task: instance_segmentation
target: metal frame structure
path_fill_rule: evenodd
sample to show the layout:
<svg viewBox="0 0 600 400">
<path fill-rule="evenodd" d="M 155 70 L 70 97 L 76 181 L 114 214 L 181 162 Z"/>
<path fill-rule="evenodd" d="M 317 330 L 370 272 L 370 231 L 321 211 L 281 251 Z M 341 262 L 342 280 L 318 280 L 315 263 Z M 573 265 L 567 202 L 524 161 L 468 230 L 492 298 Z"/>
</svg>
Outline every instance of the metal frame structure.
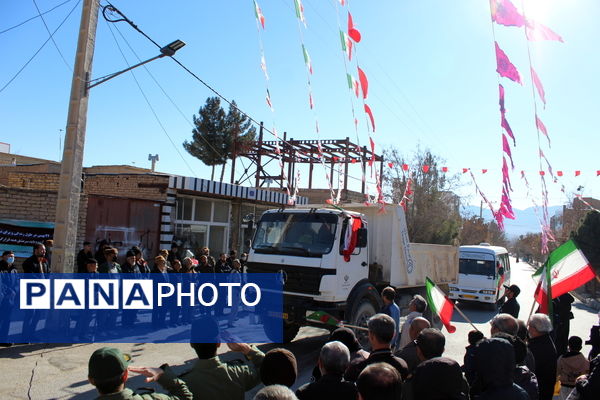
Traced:
<svg viewBox="0 0 600 400">
<path fill-rule="evenodd" d="M 290 190 L 294 190 L 293 183 L 297 164 L 309 164 L 308 189 L 312 189 L 314 165 L 322 162 L 330 167 L 329 179 L 333 186 L 334 164 L 344 164 L 344 190 L 348 190 L 348 164 L 360 163 L 365 171 L 369 161 L 380 162 L 380 182 L 383 174 L 383 157 L 374 153 L 365 146 L 360 146 L 351 142 L 349 138 L 332 140 L 301 140 L 287 139 L 287 133 L 284 132 L 283 140 L 263 141 L 263 124 L 261 123 L 258 140 L 253 142 L 247 150 L 235 154 L 232 163 L 231 183 L 241 184 L 254 178 L 256 188 L 262 187 L 268 180 L 279 184 L 280 189 L 284 189 L 284 174 L 289 178 Z M 243 157 L 248 159 L 253 163 L 245 169 L 244 174 L 234 183 L 236 157 Z M 280 175 L 270 175 L 265 168 L 270 162 L 281 159 Z M 365 194 L 365 182 L 363 179 L 361 193 Z M 321 152 L 319 152 L 319 143 L 320 142 Z M 321 153 L 322 160 L 318 157 Z M 276 153 L 279 147 L 279 154 Z M 285 172 L 287 166 L 287 175 Z"/>
</svg>

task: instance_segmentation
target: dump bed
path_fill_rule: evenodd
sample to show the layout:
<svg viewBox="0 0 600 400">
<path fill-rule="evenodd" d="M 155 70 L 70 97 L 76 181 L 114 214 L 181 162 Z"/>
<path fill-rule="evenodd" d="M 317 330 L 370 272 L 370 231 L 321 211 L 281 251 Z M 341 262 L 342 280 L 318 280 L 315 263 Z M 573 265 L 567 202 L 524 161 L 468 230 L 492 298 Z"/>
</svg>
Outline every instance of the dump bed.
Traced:
<svg viewBox="0 0 600 400">
<path fill-rule="evenodd" d="M 449 283 L 455 283 L 458 277 L 459 255 L 458 246 L 410 243 L 403 207 L 396 205 L 386 205 L 385 212 L 381 212 L 380 207 L 374 205 L 368 206 L 361 204 L 342 205 L 344 209 L 361 213 L 366 216 L 368 223 L 369 263 L 381 266 L 383 280 L 395 287 L 403 287 L 424 286 L 426 276 L 438 284 Z"/>
</svg>

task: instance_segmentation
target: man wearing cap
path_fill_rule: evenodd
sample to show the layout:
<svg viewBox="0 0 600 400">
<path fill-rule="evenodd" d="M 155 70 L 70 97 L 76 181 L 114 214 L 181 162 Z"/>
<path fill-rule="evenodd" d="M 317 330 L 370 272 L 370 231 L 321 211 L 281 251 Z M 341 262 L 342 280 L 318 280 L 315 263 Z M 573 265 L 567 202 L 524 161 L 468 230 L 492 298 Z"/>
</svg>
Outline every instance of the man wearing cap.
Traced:
<svg viewBox="0 0 600 400">
<path fill-rule="evenodd" d="M 83 242 L 83 249 L 80 250 L 77 256 L 76 261 L 79 273 L 87 273 L 86 267 L 86 263 L 88 259 L 92 259 L 93 257 L 92 248 L 92 244 L 88 241 Z"/>
<path fill-rule="evenodd" d="M 95 351 L 90 358 L 88 378 L 89 382 L 96 387 L 100 395 L 97 399 L 119 400 L 123 399 L 134 400 L 176 400 L 180 399 L 193 400 L 193 395 L 185 383 L 176 376 L 166 363 L 159 368 L 145 367 L 134 367 L 128 366 L 131 357 L 114 348 L 104 347 Z M 139 395 L 124 387 L 129 371 L 147 376 L 146 382 L 156 381 L 162 386 L 169 391 L 170 395 L 156 393 Z"/>
<path fill-rule="evenodd" d="M 520 306 L 516 299 L 520 292 L 520 288 L 515 284 L 509 286 L 505 285 L 504 286 L 506 290 L 505 295 L 507 299 L 500 309 L 499 313 L 504 313 L 509 314 L 518 319 L 518 315 L 520 310 Z"/>
</svg>

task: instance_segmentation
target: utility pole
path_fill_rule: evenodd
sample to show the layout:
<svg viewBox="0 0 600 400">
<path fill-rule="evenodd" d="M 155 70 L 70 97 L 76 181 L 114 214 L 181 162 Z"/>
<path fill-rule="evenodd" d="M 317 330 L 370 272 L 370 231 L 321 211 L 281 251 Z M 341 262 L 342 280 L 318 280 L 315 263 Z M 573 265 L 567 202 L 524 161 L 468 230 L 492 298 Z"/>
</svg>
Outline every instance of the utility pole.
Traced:
<svg viewBox="0 0 600 400">
<path fill-rule="evenodd" d="M 153 156 L 154 155 L 150 154 L 148 156 L 148 160 L 151 161 L 151 171 L 154 172 L 155 172 L 155 170 L 156 162 L 159 161 L 159 155 L 157 154 Z"/>
<path fill-rule="evenodd" d="M 98 16 L 99 0 L 84 0 L 83 5 L 72 83 L 66 130 L 65 142 L 61 167 L 54 233 L 53 261 L 52 266 L 53 272 L 74 272 L 74 259 L 78 225 L 79 205 L 82 183 L 82 167 L 88 104 L 88 81 L 90 80 Z"/>
</svg>

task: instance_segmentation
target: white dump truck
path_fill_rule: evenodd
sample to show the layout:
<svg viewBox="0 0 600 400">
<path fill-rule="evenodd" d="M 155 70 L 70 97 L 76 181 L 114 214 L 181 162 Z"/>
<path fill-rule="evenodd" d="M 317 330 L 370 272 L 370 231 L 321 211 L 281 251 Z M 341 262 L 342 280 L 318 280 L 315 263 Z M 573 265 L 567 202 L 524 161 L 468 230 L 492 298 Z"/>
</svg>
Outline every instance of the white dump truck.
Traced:
<svg viewBox="0 0 600 400">
<path fill-rule="evenodd" d="M 383 213 L 378 206 L 359 204 L 344 204 L 343 209 L 310 207 L 267 210 L 258 222 L 248 258 L 247 271 L 251 273 L 279 273 L 284 284 L 283 335 L 284 342 L 292 341 L 300 327 L 311 323 L 306 317 L 308 312 L 324 311 L 339 319 L 355 325 L 366 325 L 366 321 L 382 307 L 381 290 L 388 285 L 394 287 L 399 294 L 397 301 L 404 307 L 415 293 L 424 294 L 425 277 L 429 277 L 439 285 L 456 283 L 458 274 L 458 250 L 457 246 L 410 243 L 403 207 L 387 205 Z"/>
</svg>

